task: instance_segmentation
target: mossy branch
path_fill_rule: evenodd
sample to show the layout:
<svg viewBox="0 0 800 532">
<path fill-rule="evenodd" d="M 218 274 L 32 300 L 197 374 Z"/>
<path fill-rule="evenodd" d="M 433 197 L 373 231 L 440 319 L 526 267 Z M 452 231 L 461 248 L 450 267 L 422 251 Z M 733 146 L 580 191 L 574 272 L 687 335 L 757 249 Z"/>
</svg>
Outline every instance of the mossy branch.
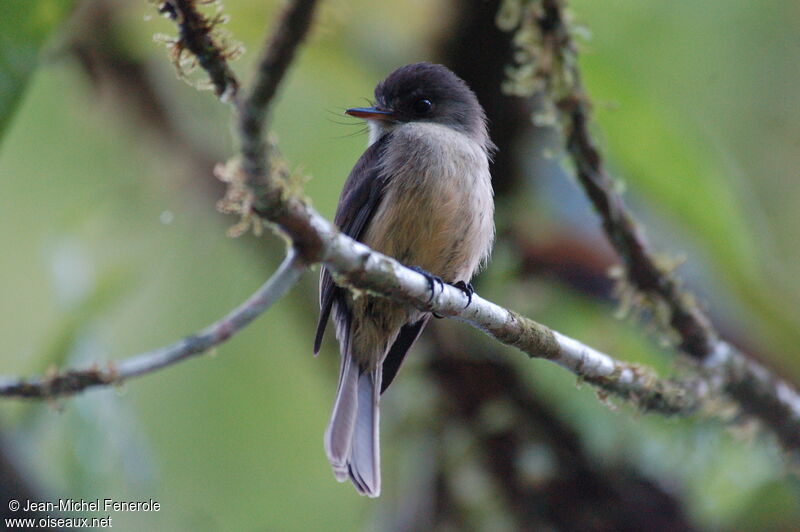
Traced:
<svg viewBox="0 0 800 532">
<path fill-rule="evenodd" d="M 566 151 L 574 167 L 579 182 L 601 219 L 607 238 L 620 257 L 624 271 L 621 280 L 642 295 L 642 301 L 654 301 L 659 309 L 666 309 L 667 321 L 679 340 L 679 349 L 693 359 L 709 373 L 709 380 L 729 394 L 744 411 L 761 421 L 776 434 L 786 449 L 800 453 L 800 395 L 797 390 L 747 355 L 721 339 L 710 320 L 691 294 L 684 289 L 672 269 L 660 264 L 645 237 L 641 226 L 627 207 L 618 187 L 605 168 L 603 157 L 589 130 L 591 105 L 582 81 L 577 51 L 564 0 L 505 0 L 498 14 L 497 23 L 501 29 L 515 32 L 517 65 L 511 67 L 505 90 L 519 96 L 543 96 L 560 124 Z"/>
<path fill-rule="evenodd" d="M 218 12 L 209 19 L 197 9 L 197 0 L 164 0 L 157 3 L 159 12 L 173 20 L 179 29 L 178 39 L 168 39 L 173 62 L 181 78 L 186 76 L 184 64 L 186 58 L 193 67 L 195 60 L 208 75 L 217 96 L 224 101 L 235 101 L 240 84 L 228 64 L 229 60 L 237 58 L 241 53 L 241 47 L 232 45 L 227 42 L 226 33 L 219 28 L 225 20 L 225 16 Z"/>
</svg>

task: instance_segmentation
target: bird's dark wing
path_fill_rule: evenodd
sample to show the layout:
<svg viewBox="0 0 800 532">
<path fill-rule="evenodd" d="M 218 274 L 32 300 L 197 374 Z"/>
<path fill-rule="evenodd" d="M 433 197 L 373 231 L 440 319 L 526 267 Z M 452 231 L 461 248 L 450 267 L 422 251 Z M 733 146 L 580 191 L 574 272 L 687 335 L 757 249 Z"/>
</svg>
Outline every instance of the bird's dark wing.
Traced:
<svg viewBox="0 0 800 532">
<path fill-rule="evenodd" d="M 391 135 L 386 135 L 368 147 L 351 172 L 343 188 L 334 222 L 343 233 L 357 240 L 361 237 L 363 230 L 378 208 L 388 179 L 381 171 L 381 157 L 389 140 Z M 320 281 L 320 313 L 314 345 L 314 353 L 318 354 L 334 301 L 342 295 L 342 289 L 336 286 L 330 273 L 323 266 Z"/>
<path fill-rule="evenodd" d="M 398 336 L 388 353 L 382 365 L 383 369 L 381 392 L 382 394 L 392 382 L 398 371 L 406 354 L 415 342 L 428 322 L 431 315 L 427 315 L 415 322 L 406 324 L 402 327 Z"/>
</svg>

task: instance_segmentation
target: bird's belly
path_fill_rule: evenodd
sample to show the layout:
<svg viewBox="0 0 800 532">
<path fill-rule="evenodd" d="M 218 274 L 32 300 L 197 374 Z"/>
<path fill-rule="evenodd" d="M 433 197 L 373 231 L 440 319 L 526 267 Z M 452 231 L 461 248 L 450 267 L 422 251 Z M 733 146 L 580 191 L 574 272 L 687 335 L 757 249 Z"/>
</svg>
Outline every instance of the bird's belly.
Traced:
<svg viewBox="0 0 800 532">
<path fill-rule="evenodd" d="M 493 196 L 486 153 L 483 147 L 464 135 L 444 126 L 426 123 L 411 123 L 399 127 L 394 131 L 391 148 L 386 150 L 382 165 L 390 178 L 383 192 L 383 198 L 360 238 L 365 244 L 378 251 L 395 258 L 407 266 L 417 266 L 451 283 L 458 281 L 468 282 L 490 252 L 494 235 L 493 212 Z M 361 346 L 361 351 L 353 355 L 361 362 L 369 365 L 383 359 L 373 353 L 386 353 L 403 325 L 419 320 L 423 314 L 415 309 L 386 299 L 367 296 L 346 299 L 351 311 L 351 346 Z"/>
<path fill-rule="evenodd" d="M 493 238 L 493 215 L 491 189 L 485 186 L 474 186 L 474 180 L 467 175 L 457 179 L 419 180 L 415 187 L 398 187 L 389 190 L 364 237 L 364 243 L 383 253 L 394 257 L 407 266 L 417 266 L 449 282 L 461 280 L 468 281 L 487 254 Z M 473 186 L 461 186 L 464 178 L 468 179 Z"/>
</svg>

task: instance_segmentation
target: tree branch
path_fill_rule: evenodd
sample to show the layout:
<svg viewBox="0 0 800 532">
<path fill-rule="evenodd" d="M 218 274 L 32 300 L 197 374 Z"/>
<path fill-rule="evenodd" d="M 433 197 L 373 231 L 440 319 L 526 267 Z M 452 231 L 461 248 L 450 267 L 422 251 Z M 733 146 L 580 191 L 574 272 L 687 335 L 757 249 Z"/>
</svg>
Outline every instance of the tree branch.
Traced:
<svg viewBox="0 0 800 532">
<path fill-rule="evenodd" d="M 462 290 L 446 284 L 442 290 L 432 295 L 426 278 L 389 257 L 376 252 L 340 233 L 319 215 L 312 211 L 310 215 L 323 243 L 323 252 L 321 259 L 332 271 L 338 284 L 360 290 L 364 290 L 412 305 L 421 310 L 455 318 L 479 329 L 503 343 L 521 350 L 533 358 L 547 359 L 567 369 L 584 380 L 616 396 L 635 403 L 641 408 L 668 414 L 688 414 L 694 412 L 701 402 L 714 392 L 703 379 L 675 380 L 659 380 L 651 369 L 619 361 L 576 340 L 474 294 L 470 304 Z"/>
<path fill-rule="evenodd" d="M 257 198 L 271 198 L 277 189 L 267 175 L 268 149 L 264 137 L 266 123 L 270 106 L 300 43 L 304 40 L 310 28 L 317 0 L 295 0 L 288 3 L 278 21 L 259 62 L 254 81 L 246 99 L 239 105 L 239 126 L 243 166 L 250 179 L 249 184 Z M 274 207 L 274 205 L 261 205 L 262 208 Z"/>
<path fill-rule="evenodd" d="M 223 318 L 202 330 L 167 346 L 119 361 L 107 362 L 102 368 L 96 364 L 84 369 L 71 369 L 48 376 L 25 379 L 0 377 L 0 396 L 9 397 L 42 399 L 73 395 L 92 387 L 105 386 L 121 383 L 126 380 L 151 373 L 205 352 L 229 339 L 262 314 L 285 294 L 299 279 L 306 267 L 295 251 L 291 250 L 273 276 L 243 303 Z"/>
<path fill-rule="evenodd" d="M 518 41 L 522 54 L 533 68 L 519 69 L 514 88 L 534 94 L 543 92 L 554 104 L 560 120 L 567 152 L 575 167 L 578 180 L 601 218 L 604 231 L 623 262 L 626 281 L 646 296 L 663 303 L 669 311 L 669 323 L 681 339 L 679 349 L 701 364 L 712 374 L 711 379 L 733 398 L 745 412 L 759 419 L 775 433 L 787 449 L 800 450 L 800 395 L 792 386 L 722 339 L 693 296 L 682 289 L 679 280 L 655 259 L 641 228 L 629 210 L 603 163 L 603 159 L 589 131 L 591 106 L 583 86 L 577 58 L 577 50 L 565 17 L 563 0 L 543 0 L 539 2 L 525 2 L 526 14 L 519 15 L 517 20 L 505 19 L 500 22 L 508 31 L 523 27 L 539 37 L 532 41 L 522 39 Z"/>
<path fill-rule="evenodd" d="M 173 45 L 173 59 L 180 70 L 180 60 L 184 51 L 188 50 L 197 60 L 200 66 L 207 72 L 214 87 L 216 95 L 225 101 L 234 101 L 238 90 L 239 82 L 227 63 L 230 56 L 236 54 L 236 50 L 226 50 L 225 45 L 214 36 L 215 28 L 224 20 L 218 15 L 209 20 L 195 8 L 196 0 L 165 0 L 159 7 L 159 12 L 167 16 L 175 22 L 179 29 L 179 38 Z"/>
</svg>

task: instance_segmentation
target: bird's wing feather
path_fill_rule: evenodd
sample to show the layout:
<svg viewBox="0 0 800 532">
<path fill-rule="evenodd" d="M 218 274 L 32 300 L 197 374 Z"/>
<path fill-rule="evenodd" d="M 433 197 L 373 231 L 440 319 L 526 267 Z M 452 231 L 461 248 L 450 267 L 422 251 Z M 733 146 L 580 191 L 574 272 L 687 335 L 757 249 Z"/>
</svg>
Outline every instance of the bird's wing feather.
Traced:
<svg viewBox="0 0 800 532">
<path fill-rule="evenodd" d="M 406 354 L 415 342 L 430 319 L 430 315 L 426 314 L 423 318 L 415 322 L 404 325 L 401 329 L 395 341 L 389 350 L 385 359 L 382 365 L 382 385 L 380 393 L 383 393 L 393 381 L 403 361 Z"/>
<path fill-rule="evenodd" d="M 358 240 L 367 224 L 374 214 L 380 204 L 388 179 L 382 172 L 381 157 L 391 135 L 385 135 L 369 147 L 356 164 L 345 183 L 334 220 L 334 222 L 344 234 Z M 329 271 L 323 266 L 320 279 L 320 313 L 314 345 L 314 354 L 318 353 L 334 301 L 342 295 L 342 289 L 336 286 Z"/>
</svg>

